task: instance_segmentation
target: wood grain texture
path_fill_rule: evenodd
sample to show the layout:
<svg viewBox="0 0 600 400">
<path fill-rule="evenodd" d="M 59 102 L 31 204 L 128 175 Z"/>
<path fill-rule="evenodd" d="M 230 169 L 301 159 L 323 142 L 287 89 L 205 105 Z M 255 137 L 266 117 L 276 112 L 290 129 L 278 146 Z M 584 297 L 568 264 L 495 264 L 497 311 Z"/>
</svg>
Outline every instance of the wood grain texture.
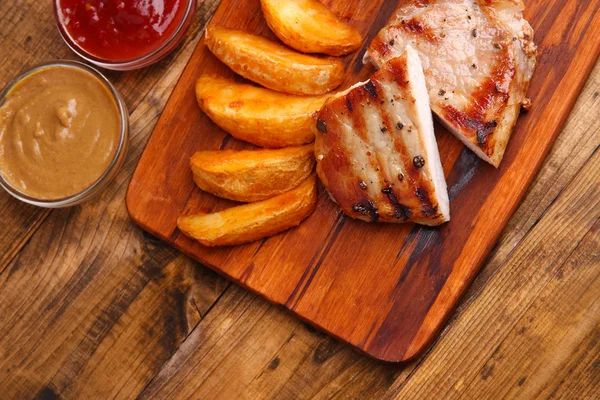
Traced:
<svg viewBox="0 0 600 400">
<path fill-rule="evenodd" d="M 0 47 L 3 55 L 0 59 L 0 87 L 4 87 L 12 78 L 30 67 L 47 59 L 64 58 L 68 55 L 68 48 L 54 44 L 62 42 L 58 33 L 54 26 L 52 13 L 41 13 L 47 6 L 35 1 L 18 2 L 0 2 L 0 15 L 2 19 L 2 29 L 0 33 Z M 0 231 L 0 271 L 2 271 L 19 250 L 27 241 L 48 215 L 49 211 L 26 205 L 13 198 L 5 192 L 0 191 L 0 220 L 5 228 Z M 39 20 L 40 24 L 38 30 L 31 24 L 21 25 L 23 16 L 27 13 L 40 16 Z"/>
<path fill-rule="evenodd" d="M 526 238 L 503 268 L 488 283 L 480 297 L 453 324 L 454 335 L 444 336 L 438 345 L 428 356 L 429 367 L 415 373 L 410 381 L 389 393 L 400 396 L 409 394 L 414 398 L 429 398 L 433 395 L 443 398 L 459 398 L 465 391 L 474 399 L 485 387 L 492 397 L 501 397 L 512 391 L 511 397 L 531 398 L 535 395 L 544 398 L 540 392 L 548 388 L 548 383 L 558 381 L 557 377 L 568 373 L 568 365 L 580 356 L 581 346 L 596 346 L 598 339 L 600 314 L 597 291 L 587 285 L 597 283 L 599 271 L 597 232 L 600 216 L 598 164 L 600 160 L 600 150 L 585 164 L 585 171 L 570 184 Z M 577 285 L 580 278 L 586 282 L 577 291 L 561 290 L 562 285 Z M 551 359 L 541 356 L 547 351 L 546 346 L 556 349 Z M 477 337 L 481 339 L 458 343 L 459 337 Z M 527 342 L 528 354 L 519 354 L 522 344 Z M 598 352 L 585 355 L 589 360 L 598 360 Z M 502 382 L 509 373 L 505 363 L 510 363 L 510 382 Z M 562 229 L 552 230 L 557 223 L 561 225 Z M 519 386 L 521 375 L 527 378 Z M 530 392 L 530 396 L 524 395 L 523 391 Z M 546 234 L 553 230 L 552 237 Z M 493 331 L 493 336 L 484 333 Z M 481 318 L 483 309 L 486 316 Z M 527 380 L 532 375 L 537 378 Z"/>
<path fill-rule="evenodd" d="M 298 321 L 285 316 L 282 310 L 232 286 L 213 310 L 216 315 L 201 322 L 143 393 L 142 398 L 186 398 L 190 396 L 210 399 L 243 398 L 316 399 L 379 398 L 549 398 L 596 398 L 600 393 L 598 382 L 600 362 L 599 341 L 600 312 L 598 308 L 600 259 L 598 196 L 600 185 L 597 162 L 600 149 L 600 67 L 598 63 L 564 130 L 509 226 L 524 223 L 513 236 L 509 230 L 500 240 L 494 254 L 467 293 L 462 305 L 432 349 L 417 361 L 401 365 L 380 363 L 361 356 Z M 566 166 L 557 172 L 556 165 Z M 535 223 L 525 224 L 531 218 Z"/>
<path fill-rule="evenodd" d="M 171 56 L 155 66 L 137 72 L 108 74 L 125 97 L 131 113 L 130 149 L 125 165 L 113 182 L 96 198 L 80 206 L 50 212 L 25 206 L 3 194 L 0 202 L 3 231 L 0 235 L 0 324 L 0 394 L 1 399 L 48 398 L 131 398 L 140 393 L 157 371 L 209 310 L 228 285 L 226 281 L 151 236 L 141 232 L 129 221 L 124 202 L 128 181 L 162 109 L 197 41 L 199 33 L 218 2 L 206 2 L 199 8 L 196 20 L 182 46 Z M 35 64 L 68 52 L 55 29 L 51 6 L 42 2 L 0 2 L 0 19 L 15 22 L 15 32 L 2 31 L 1 54 L 21 37 L 24 31 L 32 30 L 33 40 L 43 40 L 54 32 L 56 37 L 46 43 L 48 47 L 32 53 L 28 59 L 26 50 L 10 57 Z M 3 79 L 23 69 L 17 66 L 15 70 L 1 70 Z"/>
<path fill-rule="evenodd" d="M 0 31 L 0 87 L 4 87 L 12 78 L 40 63 L 58 59 L 78 59 L 64 43 L 56 27 L 52 8 L 45 2 L 26 0 L 0 2 L 0 16 L 2 24 Z M 48 210 L 27 205 L 13 198 L 4 191 L 0 191 L 0 220 L 5 228 L 0 231 L 0 271 L 4 268 L 31 236 L 49 214 Z M 142 100 L 172 65 L 179 52 L 160 63 L 142 70 L 126 73 L 119 73 L 102 70 L 123 96 L 130 112 L 135 110 Z M 163 106 L 158 99 L 147 97 L 153 101 L 154 114 L 159 114 Z M 196 39 L 202 25 L 197 24 L 187 40 Z M 205 12 L 212 13 L 217 2 L 210 2 Z M 143 142 L 139 150 L 143 148 L 148 132 L 144 132 Z M 186 62 L 180 61 L 179 73 Z"/>
<path fill-rule="evenodd" d="M 166 107 L 131 182 L 127 200 L 128 208 L 134 220 L 145 229 L 242 285 L 289 309 L 305 320 L 377 358 L 392 361 L 406 360 L 417 355 L 432 338 L 475 276 L 534 177 L 559 131 L 600 51 L 600 43 L 593 38 L 600 36 L 600 1 L 579 2 L 559 0 L 545 3 L 527 2 L 526 16 L 535 30 L 541 53 L 537 70 L 529 92 L 534 101 L 534 109 L 520 118 L 501 168 L 496 170 L 480 161 L 442 128 L 435 126 L 450 190 L 452 222 L 440 228 L 374 225 L 348 220 L 322 193 L 316 212 L 297 228 L 267 240 L 233 248 L 207 249 L 177 231 L 175 221 L 179 214 L 218 210 L 231 205 L 195 189 L 187 163 L 195 150 L 246 146 L 231 139 L 200 112 L 194 98 L 193 83 L 204 72 L 217 72 L 228 77 L 233 75 L 200 44 L 194 53 Z M 398 2 L 357 0 L 350 2 L 325 2 L 337 13 L 345 17 L 366 36 L 366 45 L 389 17 Z M 272 36 L 261 15 L 257 1 L 245 2 L 242 8 L 232 1 L 224 0 L 214 16 L 212 23 Z M 373 69 L 360 63 L 362 51 L 345 58 L 347 66 L 346 87 L 370 75 Z"/>
<path fill-rule="evenodd" d="M 205 319 L 143 393 L 142 398 L 331 398 L 381 398 L 381 387 L 389 386 L 389 398 L 502 398 L 546 398 L 562 382 L 572 382 L 565 375 L 574 373 L 575 368 L 585 371 L 586 385 L 562 389 L 578 398 L 593 398 L 598 389 L 593 365 L 598 362 L 600 314 L 597 286 L 600 275 L 600 231 L 600 175 L 597 169 L 600 155 L 598 150 L 585 166 L 585 171 L 565 190 L 536 227 L 530 232 L 499 274 L 486 287 L 467 312 L 462 314 L 423 361 L 404 367 L 374 363 L 358 356 L 300 323 L 283 317 L 282 311 L 238 289 L 229 290 L 215 309 L 215 318 Z M 558 219 L 564 228 L 559 237 L 547 235 Z M 337 376 L 327 375 L 336 370 Z M 229 385 L 218 385 L 226 380 Z"/>
<path fill-rule="evenodd" d="M 592 227 L 567 259 L 560 253 L 568 236 L 583 219 L 569 216 L 564 204 L 575 201 L 582 210 L 596 203 L 584 187 L 598 185 L 598 175 L 578 181 L 590 168 L 589 159 L 600 145 L 600 62 L 595 67 L 565 127 L 494 250 L 432 348 L 414 362 L 402 364 L 381 363 L 363 355 L 317 331 L 277 307 L 227 282 L 130 225 L 122 206 L 127 181 L 179 75 L 195 45 L 202 22 L 212 14 L 219 1 L 208 0 L 200 7 L 197 21 L 180 51 L 158 66 L 133 73 L 111 74 L 127 97 L 133 121 L 132 151 L 117 191 L 69 211 L 55 211 L 42 220 L 37 210 L 0 195 L 0 257 L 6 256 L 5 249 L 13 249 L 0 267 L 0 328 L 10 336 L 0 341 L 0 399 L 59 398 L 137 398 L 145 387 L 143 398 L 170 392 L 173 398 L 185 391 L 207 394 L 206 398 L 224 398 L 234 392 L 242 398 L 332 398 L 349 399 L 412 398 L 413 376 L 425 388 L 417 393 L 420 398 L 439 398 L 439 393 L 452 393 L 453 384 L 464 398 L 487 398 L 487 392 L 509 398 L 600 398 L 598 333 L 596 305 L 600 298 L 600 286 L 592 273 L 599 268 L 597 229 L 592 220 L 595 214 L 586 212 L 584 225 Z M 56 34 L 48 3 L 28 1 L 0 2 L 0 76 L 3 82 L 33 64 L 69 54 Z M 185 372 L 195 377 L 187 389 L 179 385 Z M 512 313 L 515 298 L 522 302 L 525 313 Z M 545 267 L 528 259 L 539 251 Z M 491 323 L 500 313 L 505 324 Z M 52 324 L 59 326 L 69 334 L 58 334 Z M 534 284 L 516 284 L 535 276 Z M 560 200 L 562 212 L 553 208 Z"/>
</svg>

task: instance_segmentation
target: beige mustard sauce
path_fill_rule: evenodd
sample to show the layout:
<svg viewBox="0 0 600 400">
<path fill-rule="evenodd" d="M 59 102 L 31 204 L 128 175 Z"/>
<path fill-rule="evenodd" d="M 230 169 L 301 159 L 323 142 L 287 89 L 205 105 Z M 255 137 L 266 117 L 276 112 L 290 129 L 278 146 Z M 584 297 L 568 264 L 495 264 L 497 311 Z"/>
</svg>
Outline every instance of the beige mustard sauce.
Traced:
<svg viewBox="0 0 600 400">
<path fill-rule="evenodd" d="M 41 199 L 58 199 L 76 194 L 91 186 L 107 169 L 114 157 L 120 140 L 120 115 L 115 101 L 105 86 L 90 73 L 69 67 L 49 67 L 34 73 L 16 84 L 7 95 L 5 103 L 0 107 L 0 172 L 9 183 L 23 193 Z"/>
</svg>

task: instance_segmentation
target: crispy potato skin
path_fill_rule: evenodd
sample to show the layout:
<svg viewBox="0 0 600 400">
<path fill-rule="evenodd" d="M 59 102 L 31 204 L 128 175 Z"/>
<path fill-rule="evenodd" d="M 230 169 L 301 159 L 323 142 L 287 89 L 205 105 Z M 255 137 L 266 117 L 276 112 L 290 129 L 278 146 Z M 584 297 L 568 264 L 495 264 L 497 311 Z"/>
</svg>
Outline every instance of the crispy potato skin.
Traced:
<svg viewBox="0 0 600 400">
<path fill-rule="evenodd" d="M 362 37 L 358 31 L 338 18 L 318 0 L 261 0 L 262 9 L 268 25 L 281 41 L 293 48 L 304 53 L 320 53 L 335 56 L 346 55 L 358 49 L 362 42 Z"/>
<path fill-rule="evenodd" d="M 315 95 L 327 93 L 341 84 L 344 78 L 344 66 L 340 60 L 331 58 L 322 58 L 298 53 L 266 38 L 241 31 L 209 26 L 206 30 L 205 43 L 214 55 L 235 72 L 248 79 L 273 90 L 298 95 Z"/>
<path fill-rule="evenodd" d="M 274 235 L 297 225 L 313 211 L 316 205 L 317 195 L 316 178 L 314 174 L 294 189 L 269 199 L 258 202 L 237 206 L 215 213 L 179 217 L 177 223 L 180 230 L 185 234 L 197 240 L 205 246 L 219 246 L 243 244 Z"/>
<path fill-rule="evenodd" d="M 200 107 L 217 125 L 237 139 L 245 141 L 261 147 L 278 148 L 289 146 L 298 146 L 314 141 L 313 123 L 312 114 L 318 111 L 326 100 L 328 96 L 297 96 L 289 95 L 215 76 L 208 76 L 204 75 L 197 80 L 196 87 L 196 96 Z"/>
<path fill-rule="evenodd" d="M 296 187 L 308 177 L 312 171 L 315 163 L 312 144 L 299 147 L 291 147 L 274 150 L 225 150 L 201 151 L 194 154 L 190 160 L 190 164 L 196 184 L 203 190 L 220 197 L 242 202 L 252 202 L 264 200 L 286 192 Z"/>
</svg>

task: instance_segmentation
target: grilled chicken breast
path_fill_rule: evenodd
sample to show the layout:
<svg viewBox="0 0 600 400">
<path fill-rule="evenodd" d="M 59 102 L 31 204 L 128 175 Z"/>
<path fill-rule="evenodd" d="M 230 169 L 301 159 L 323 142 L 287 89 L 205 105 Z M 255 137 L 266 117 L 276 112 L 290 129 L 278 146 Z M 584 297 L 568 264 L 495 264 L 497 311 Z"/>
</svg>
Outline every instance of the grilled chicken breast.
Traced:
<svg viewBox="0 0 600 400">
<path fill-rule="evenodd" d="M 438 225 L 449 220 L 449 203 L 446 184 L 433 129 L 433 123 L 422 66 L 415 49 L 408 47 L 403 55 L 384 64 L 368 82 L 358 84 L 348 91 L 328 100 L 317 116 L 315 151 L 317 162 L 317 173 L 334 201 L 351 217 L 367 221 L 402 222 L 410 221 L 427 225 Z"/>
<path fill-rule="evenodd" d="M 481 158 L 498 168 L 522 105 L 529 106 L 526 94 L 536 63 L 536 47 L 533 42 L 533 30 L 523 16 L 524 4 L 519 0 L 405 0 L 385 28 L 381 30 L 368 49 L 368 55 L 376 66 L 381 66 L 387 61 L 400 55 L 408 45 L 415 47 L 423 63 L 432 110 L 455 135 Z"/>
</svg>

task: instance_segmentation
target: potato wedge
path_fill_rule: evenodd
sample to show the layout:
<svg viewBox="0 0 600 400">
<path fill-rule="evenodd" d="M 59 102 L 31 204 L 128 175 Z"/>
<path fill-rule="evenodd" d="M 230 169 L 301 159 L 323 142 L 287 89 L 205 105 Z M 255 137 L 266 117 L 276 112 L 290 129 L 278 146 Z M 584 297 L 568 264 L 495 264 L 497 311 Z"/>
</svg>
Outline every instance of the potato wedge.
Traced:
<svg viewBox="0 0 600 400">
<path fill-rule="evenodd" d="M 185 234 L 197 240 L 205 246 L 220 246 L 247 243 L 273 235 L 298 225 L 303 220 L 314 210 L 317 198 L 316 179 L 314 173 L 296 188 L 292 190 L 266 200 L 233 207 L 220 212 L 179 217 L 177 223 L 180 230 Z"/>
<path fill-rule="evenodd" d="M 253 202 L 270 198 L 288 191 L 296 187 L 308 177 L 312 171 L 315 164 L 313 144 L 297 147 L 291 147 L 274 150 L 225 150 L 201 151 L 194 154 L 190 160 L 190 164 L 196 184 L 203 190 L 220 197 L 243 202 Z"/>
<path fill-rule="evenodd" d="M 361 46 L 362 38 L 358 31 L 338 18 L 318 0 L 261 0 L 262 9 L 268 25 L 280 40 L 289 46 L 299 51 L 307 53 L 321 53 L 336 56 L 346 55 L 356 50 Z"/>
<path fill-rule="evenodd" d="M 327 93 L 340 85 L 344 78 L 344 66 L 340 60 L 329 58 L 322 58 L 298 53 L 266 38 L 236 30 L 225 29 L 218 27 L 208 27 L 206 31 L 206 44 L 216 57 L 238 74 L 265 87 L 282 92 L 299 95 L 315 95 Z"/>
<path fill-rule="evenodd" d="M 196 83 L 196 92 L 197 100 L 202 110 L 220 127 L 236 138 L 261 147 L 278 148 L 289 146 L 296 146 L 312 142 L 314 138 L 312 114 L 320 109 L 326 100 L 328 96 L 295 96 L 277 92 L 247 84 L 238 83 L 233 80 L 214 76 L 201 76 Z"/>
</svg>

